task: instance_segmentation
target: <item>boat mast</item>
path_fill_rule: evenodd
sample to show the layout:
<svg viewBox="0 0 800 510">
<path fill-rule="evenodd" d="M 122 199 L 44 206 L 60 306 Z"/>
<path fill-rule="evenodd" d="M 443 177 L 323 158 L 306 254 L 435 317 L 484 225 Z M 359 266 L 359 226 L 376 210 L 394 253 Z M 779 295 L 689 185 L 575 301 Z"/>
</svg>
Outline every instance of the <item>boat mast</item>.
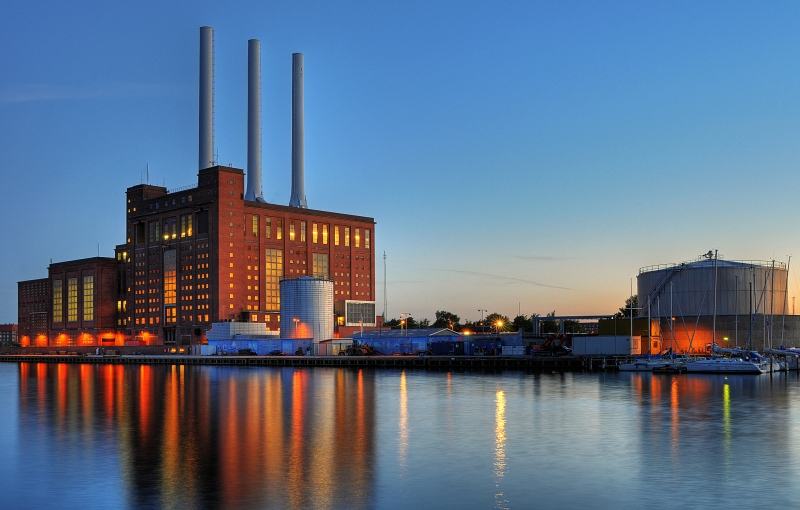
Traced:
<svg viewBox="0 0 800 510">
<path fill-rule="evenodd" d="M 770 284 L 771 290 L 770 316 L 770 320 L 769 337 L 770 341 L 769 344 L 771 350 L 773 347 L 772 341 L 773 339 L 774 311 L 774 275 L 775 261 L 773 258 L 772 263 L 772 269 L 771 280 Z"/>
<path fill-rule="evenodd" d="M 717 298 L 717 268 L 718 252 L 719 251 L 715 250 L 714 255 L 714 300 L 713 309 L 712 332 L 712 358 L 713 356 L 714 345 L 716 345 L 716 320 Z"/>
<path fill-rule="evenodd" d="M 735 276 L 735 307 L 734 305 L 735 311 L 735 345 L 738 349 L 738 280 L 739 276 L 737 273 Z"/>
<path fill-rule="evenodd" d="M 787 309 L 788 291 L 789 275 L 789 271 L 791 260 L 791 256 L 789 256 L 787 267 L 787 271 L 786 282 L 784 290 L 784 302 L 782 318 L 781 339 L 781 347 L 784 343 L 785 317 Z"/>
</svg>

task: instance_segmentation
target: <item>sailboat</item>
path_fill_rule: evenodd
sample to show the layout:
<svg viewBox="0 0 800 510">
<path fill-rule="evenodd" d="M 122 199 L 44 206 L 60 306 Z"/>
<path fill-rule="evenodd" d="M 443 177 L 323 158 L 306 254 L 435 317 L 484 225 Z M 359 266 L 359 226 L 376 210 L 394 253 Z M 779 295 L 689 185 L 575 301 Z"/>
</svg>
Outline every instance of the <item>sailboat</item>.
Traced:
<svg viewBox="0 0 800 510">
<path fill-rule="evenodd" d="M 757 353 L 750 351 L 741 351 L 730 349 L 721 349 L 716 344 L 716 299 L 717 283 L 716 279 L 717 261 L 718 254 L 715 250 L 714 255 L 715 262 L 714 289 L 714 310 L 712 336 L 712 355 L 711 359 L 696 360 L 687 364 L 686 369 L 688 373 L 729 373 L 752 374 L 762 374 L 767 372 L 769 368 L 768 363 Z M 741 357 L 717 357 L 716 353 L 726 352 L 730 354 L 736 354 Z"/>
</svg>

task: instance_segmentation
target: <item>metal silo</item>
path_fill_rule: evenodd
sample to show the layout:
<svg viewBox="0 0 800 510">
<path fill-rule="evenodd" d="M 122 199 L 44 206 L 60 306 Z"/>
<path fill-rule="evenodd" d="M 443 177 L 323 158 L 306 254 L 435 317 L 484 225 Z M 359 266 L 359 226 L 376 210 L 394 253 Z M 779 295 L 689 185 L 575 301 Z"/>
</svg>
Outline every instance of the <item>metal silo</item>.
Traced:
<svg viewBox="0 0 800 510">
<path fill-rule="evenodd" d="M 280 285 L 281 312 L 280 316 L 281 338 L 290 339 L 305 339 L 312 338 L 314 342 L 333 338 L 334 332 L 334 285 L 331 279 L 306 276 L 298 278 L 281 280 Z"/>
<path fill-rule="evenodd" d="M 760 348 L 796 342 L 800 324 L 792 312 L 786 289 L 788 271 L 786 264 L 776 261 L 732 261 L 716 258 L 710 253 L 695 260 L 641 268 L 637 280 L 640 316 L 649 317 L 659 326 L 651 330 L 653 344 L 663 348 L 671 346 L 685 352 L 710 352 L 712 343 Z"/>
<path fill-rule="evenodd" d="M 787 269 L 785 263 L 774 261 L 732 261 L 703 257 L 697 260 L 674 264 L 644 267 L 640 270 L 637 281 L 637 288 L 642 315 L 648 315 L 648 305 L 651 316 L 656 316 L 659 305 L 662 313 L 668 311 L 671 302 L 673 315 L 679 313 L 684 316 L 709 316 L 715 314 L 715 293 L 716 297 L 716 315 L 777 314 L 783 314 L 786 286 Z"/>
</svg>

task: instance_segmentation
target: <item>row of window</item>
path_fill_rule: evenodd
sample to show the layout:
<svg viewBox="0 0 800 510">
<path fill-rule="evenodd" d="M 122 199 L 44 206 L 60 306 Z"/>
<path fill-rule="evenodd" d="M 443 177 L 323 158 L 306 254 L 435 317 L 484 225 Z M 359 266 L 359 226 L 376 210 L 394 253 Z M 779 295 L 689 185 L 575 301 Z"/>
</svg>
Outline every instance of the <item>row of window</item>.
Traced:
<svg viewBox="0 0 800 510">
<path fill-rule="evenodd" d="M 83 321 L 94 321 L 94 276 L 84 276 L 82 281 L 83 285 Z M 78 295 L 79 291 L 78 278 L 67 278 L 67 322 L 78 322 Z M 63 280 L 53 280 L 53 323 L 64 322 L 63 295 Z"/>
</svg>

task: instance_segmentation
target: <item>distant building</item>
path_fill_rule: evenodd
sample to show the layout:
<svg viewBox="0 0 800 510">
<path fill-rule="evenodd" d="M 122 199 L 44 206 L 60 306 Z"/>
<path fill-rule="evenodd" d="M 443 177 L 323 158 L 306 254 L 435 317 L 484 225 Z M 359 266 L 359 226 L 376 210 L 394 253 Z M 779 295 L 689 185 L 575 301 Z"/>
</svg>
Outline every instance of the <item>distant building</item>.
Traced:
<svg viewBox="0 0 800 510">
<path fill-rule="evenodd" d="M 18 324 L 0 324 L 0 342 L 6 343 L 7 342 L 11 342 L 16 343 L 18 340 Z"/>
<path fill-rule="evenodd" d="M 20 344 L 24 346 L 48 346 L 48 312 L 50 304 L 50 285 L 48 277 L 40 279 L 18 282 L 18 332 Z"/>
</svg>

